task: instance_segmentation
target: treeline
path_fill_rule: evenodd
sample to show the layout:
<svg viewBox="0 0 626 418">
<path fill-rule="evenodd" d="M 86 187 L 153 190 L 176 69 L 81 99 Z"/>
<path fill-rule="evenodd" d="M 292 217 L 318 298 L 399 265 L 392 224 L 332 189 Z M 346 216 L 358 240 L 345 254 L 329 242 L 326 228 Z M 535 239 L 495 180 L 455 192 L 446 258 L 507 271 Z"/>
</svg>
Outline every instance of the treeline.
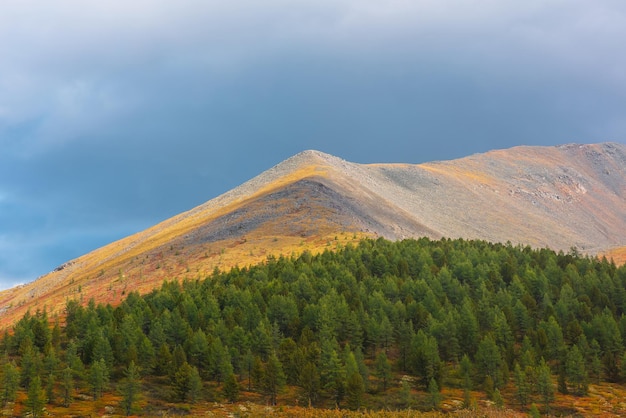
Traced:
<svg viewBox="0 0 626 418">
<path fill-rule="evenodd" d="M 67 301 L 65 318 L 51 322 L 45 311 L 28 314 L 0 341 L 1 359 L 0 400 L 4 406 L 15 401 L 18 391 L 25 392 L 25 407 L 37 417 L 46 402 L 71 407 L 78 392 L 97 398 L 114 389 L 121 395 L 124 413 L 136 412 L 141 387 L 150 386 L 150 396 L 162 397 L 169 402 L 193 402 L 205 399 L 237 400 L 243 391 L 260 393 L 273 405 L 286 385 L 297 388 L 301 404 L 361 408 L 371 394 L 382 396 L 393 388 L 396 407 L 438 408 L 443 386 L 463 388 L 467 407 L 471 404 L 470 390 L 482 390 L 499 405 L 503 402 L 501 390 L 509 387 L 507 403 L 524 408 L 534 402 L 548 409 L 557 391 L 584 396 L 590 382 L 626 382 L 626 267 L 617 268 L 613 263 L 568 253 L 478 241 L 425 239 L 394 242 L 378 239 L 314 256 L 307 252 L 297 257 L 270 258 L 261 265 L 218 272 L 204 280 L 170 281 L 143 297 L 133 292 L 117 307 Z M 415 389 L 427 393 L 427 404 L 411 404 Z"/>
</svg>

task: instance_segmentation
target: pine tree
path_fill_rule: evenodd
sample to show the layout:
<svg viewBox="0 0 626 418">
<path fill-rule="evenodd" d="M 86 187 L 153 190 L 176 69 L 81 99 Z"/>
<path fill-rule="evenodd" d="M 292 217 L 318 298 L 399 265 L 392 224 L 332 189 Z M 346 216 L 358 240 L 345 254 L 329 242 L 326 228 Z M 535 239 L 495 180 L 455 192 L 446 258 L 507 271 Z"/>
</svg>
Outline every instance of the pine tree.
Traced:
<svg viewBox="0 0 626 418">
<path fill-rule="evenodd" d="M 347 381 L 346 388 L 346 398 L 349 409 L 356 410 L 360 409 L 363 397 L 365 391 L 365 387 L 361 375 L 358 371 L 352 373 L 349 377 Z"/>
<path fill-rule="evenodd" d="M 284 386 L 286 382 L 286 377 L 282 369 L 282 365 L 274 352 L 272 352 L 269 357 L 265 367 L 263 379 L 263 391 L 269 399 L 271 405 L 275 405 L 277 396 L 279 392 Z"/>
<path fill-rule="evenodd" d="M 496 407 L 496 408 L 501 409 L 504 407 L 504 400 L 499 390 L 499 389 L 496 388 L 493 393 L 493 395 L 492 399 Z"/>
<path fill-rule="evenodd" d="M 529 413 L 530 417 L 535 418 L 540 418 L 541 416 L 541 414 L 536 404 L 533 403 L 529 411 Z"/>
<path fill-rule="evenodd" d="M 75 341 L 71 340 L 68 345 L 65 354 L 65 361 L 68 366 L 72 371 L 75 378 L 80 379 L 84 379 L 85 367 L 80 357 L 77 352 L 77 345 Z"/>
<path fill-rule="evenodd" d="M 133 412 L 134 406 L 140 391 L 140 383 L 139 370 L 132 359 L 124 373 L 124 380 L 122 381 L 121 388 L 122 395 L 121 406 L 125 414 L 128 416 Z"/>
<path fill-rule="evenodd" d="M 411 386 L 408 380 L 407 379 L 403 379 L 401 383 L 400 399 L 404 408 L 407 409 L 411 407 L 412 400 L 411 391 Z"/>
<path fill-rule="evenodd" d="M 180 367 L 174 374 L 172 381 L 172 387 L 174 395 L 175 400 L 182 402 L 186 400 L 188 396 L 190 387 L 190 382 L 192 371 L 191 367 L 185 360 Z"/>
<path fill-rule="evenodd" d="M 73 399 L 74 383 L 74 373 L 70 367 L 66 367 L 62 372 L 61 379 L 61 384 L 63 392 L 63 406 L 68 407 L 71 403 Z"/>
<path fill-rule="evenodd" d="M 578 396 L 582 396 L 587 394 L 588 386 L 588 379 L 583 356 L 576 345 L 569 350 L 566 360 L 565 371 L 567 381 L 572 387 L 572 393 Z"/>
<path fill-rule="evenodd" d="M 472 364 L 467 354 L 464 354 L 459 364 L 460 368 L 460 374 L 463 382 L 464 400 L 463 405 L 465 408 L 469 408 L 471 399 L 470 392 L 472 389 L 472 380 L 471 376 Z"/>
<path fill-rule="evenodd" d="M 30 383 L 33 378 L 39 373 L 40 368 L 40 364 L 39 355 L 33 347 L 32 343 L 25 345 L 22 353 L 20 366 L 21 370 L 20 382 L 22 387 L 26 388 L 30 387 Z"/>
<path fill-rule="evenodd" d="M 56 398 L 54 388 L 55 388 L 56 378 L 54 374 L 50 373 L 47 378 L 45 387 L 45 391 L 47 402 L 51 404 L 54 403 Z"/>
<path fill-rule="evenodd" d="M 428 400 L 430 408 L 434 410 L 438 410 L 441 402 L 441 394 L 438 387 L 437 382 L 433 377 L 429 382 L 428 389 L 428 395 L 429 393 Z"/>
<path fill-rule="evenodd" d="M 187 397 L 193 404 L 202 398 L 203 385 L 198 369 L 193 365 L 191 369 L 191 373 L 189 376 L 189 388 Z"/>
<path fill-rule="evenodd" d="M 621 360 L 620 377 L 622 382 L 626 382 L 626 350 L 622 355 Z"/>
<path fill-rule="evenodd" d="M 529 400 L 530 394 L 530 390 L 528 386 L 527 376 L 518 363 L 516 362 L 514 370 L 515 391 L 515 395 L 519 403 L 522 407 L 526 406 Z"/>
<path fill-rule="evenodd" d="M 320 374 L 322 387 L 335 402 L 338 407 L 343 398 L 345 393 L 345 386 L 346 382 L 345 369 L 338 356 L 335 350 L 331 350 L 325 353 L 325 350 L 322 350 L 322 359 L 320 367 Z"/>
<path fill-rule="evenodd" d="M 255 363 L 255 358 L 250 349 L 247 349 L 242 359 L 242 364 L 243 362 L 242 368 L 246 375 L 248 381 L 248 385 L 247 390 L 250 391 L 252 390 L 252 370 Z"/>
<path fill-rule="evenodd" d="M 376 371 L 376 375 L 380 382 L 380 388 L 383 392 L 387 390 L 388 385 L 392 377 L 391 365 L 385 353 L 384 352 L 380 352 L 376 359 L 376 365 L 375 363 Z"/>
<path fill-rule="evenodd" d="M 39 376 L 34 376 L 30 381 L 28 389 L 28 396 L 25 402 L 27 409 L 31 416 L 35 418 L 43 416 L 43 410 L 45 403 L 45 395 L 41 385 L 41 381 Z"/>
<path fill-rule="evenodd" d="M 256 391 L 261 391 L 263 387 L 264 373 L 264 368 L 263 363 L 259 356 L 254 356 L 252 364 L 252 367 L 250 371 L 250 379 L 249 386 L 251 385 Z"/>
<path fill-rule="evenodd" d="M 541 397 L 544 407 L 548 412 L 550 403 L 554 401 L 554 394 L 555 390 L 552 381 L 550 369 L 542 357 L 540 364 L 538 368 L 537 391 Z"/>
<path fill-rule="evenodd" d="M 223 388 L 223 393 L 226 398 L 229 402 L 233 403 L 237 401 L 239 397 L 239 385 L 236 378 L 235 374 L 231 373 L 225 378 Z"/>
<path fill-rule="evenodd" d="M 487 377 L 491 377 L 495 388 L 499 387 L 502 383 L 501 371 L 502 361 L 500 351 L 493 338 L 489 335 L 488 335 L 482 339 L 478 346 L 475 363 L 479 373 L 484 379 Z"/>
<path fill-rule="evenodd" d="M 2 390 L 1 394 L 2 406 L 5 407 L 9 403 L 15 402 L 16 397 L 19 384 L 20 374 L 15 364 L 11 361 L 6 363 L 5 363 L 2 369 Z"/>
<path fill-rule="evenodd" d="M 163 343 L 159 348 L 158 353 L 156 357 L 154 367 L 154 371 L 157 376 L 171 375 L 174 373 L 173 366 L 173 357 L 167 344 Z"/>
<path fill-rule="evenodd" d="M 319 395 L 320 387 L 320 375 L 318 370 L 314 363 L 310 362 L 307 362 L 302 369 L 299 378 L 299 384 L 303 391 L 303 396 L 309 406 L 315 404 Z"/>
<path fill-rule="evenodd" d="M 103 392 L 109 381 L 109 372 L 106 363 L 104 359 L 101 359 L 94 362 L 91 367 L 89 375 L 89 383 L 92 390 L 94 400 L 98 399 L 102 396 Z"/>
</svg>

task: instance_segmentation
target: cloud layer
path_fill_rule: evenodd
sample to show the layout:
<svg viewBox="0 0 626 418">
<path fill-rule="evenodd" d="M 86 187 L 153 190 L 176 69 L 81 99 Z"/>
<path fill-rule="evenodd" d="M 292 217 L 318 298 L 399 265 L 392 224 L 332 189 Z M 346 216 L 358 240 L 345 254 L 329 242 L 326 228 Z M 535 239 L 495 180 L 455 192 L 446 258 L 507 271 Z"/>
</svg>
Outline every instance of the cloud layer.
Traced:
<svg viewBox="0 0 626 418">
<path fill-rule="evenodd" d="M 423 162 L 522 144 L 554 144 L 568 142 L 626 141 L 626 47 L 626 4 L 622 1 L 533 0 L 518 2 L 463 0 L 417 0 L 217 1 L 195 0 L 79 1 L 5 0 L 0 9 L 0 287 L 31 279 L 89 250 L 143 228 L 218 195 L 298 151 L 315 148 L 358 162 L 387 161 Z"/>
</svg>

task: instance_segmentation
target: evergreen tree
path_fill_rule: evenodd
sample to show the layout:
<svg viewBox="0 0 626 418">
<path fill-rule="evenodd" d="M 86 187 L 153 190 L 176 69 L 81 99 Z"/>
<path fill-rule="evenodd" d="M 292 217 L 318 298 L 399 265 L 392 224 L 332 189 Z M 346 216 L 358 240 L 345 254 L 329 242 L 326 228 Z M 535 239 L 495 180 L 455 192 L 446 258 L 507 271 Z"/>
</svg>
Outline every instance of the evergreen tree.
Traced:
<svg viewBox="0 0 626 418">
<path fill-rule="evenodd" d="M 496 408 L 501 409 L 504 407 L 504 400 L 499 389 L 496 388 L 493 393 L 493 399 L 492 399 L 496 407 Z"/>
<path fill-rule="evenodd" d="M 239 397 L 239 384 L 234 373 L 231 373 L 225 378 L 223 388 L 223 393 L 226 398 L 229 402 L 233 403 L 237 401 Z"/>
<path fill-rule="evenodd" d="M 189 383 L 188 398 L 190 402 L 194 403 L 202 399 L 203 384 L 198 370 L 196 367 L 192 366 L 191 369 L 191 373 L 189 376 Z"/>
<path fill-rule="evenodd" d="M 63 398 L 63 407 L 69 407 L 73 399 L 74 383 L 74 373 L 70 367 L 66 367 L 62 372 L 61 377 L 61 382 Z"/>
<path fill-rule="evenodd" d="M 541 416 L 541 414 L 536 404 L 533 403 L 530 408 L 529 413 L 530 417 L 535 418 L 540 418 Z"/>
<path fill-rule="evenodd" d="M 20 383 L 22 387 L 26 388 L 30 387 L 30 383 L 33 378 L 39 374 L 40 364 L 39 355 L 33 347 L 31 342 L 31 344 L 26 344 L 22 351 L 21 362 L 20 366 L 21 372 L 20 379 Z"/>
<path fill-rule="evenodd" d="M 411 407 L 412 401 L 411 390 L 411 386 L 408 380 L 404 379 L 403 379 L 401 383 L 401 387 L 400 396 L 401 402 L 404 408 L 407 409 Z"/>
<path fill-rule="evenodd" d="M 55 402 L 56 398 L 54 389 L 55 389 L 56 378 L 54 374 L 50 373 L 46 381 L 45 390 L 45 394 L 47 401 L 47 402 L 51 404 Z"/>
<path fill-rule="evenodd" d="M 433 377 L 429 382 L 428 389 L 428 403 L 430 408 L 434 410 L 439 409 L 442 397 L 438 387 L 437 382 Z"/>
<path fill-rule="evenodd" d="M 99 359 L 93 363 L 90 369 L 89 376 L 89 382 L 92 392 L 94 401 L 95 400 L 99 399 L 102 395 L 105 388 L 108 384 L 109 380 L 109 373 L 108 368 L 104 359 Z"/>
<path fill-rule="evenodd" d="M 471 301 L 467 298 L 463 302 L 459 315 L 459 323 L 457 329 L 459 334 L 457 338 L 462 352 L 472 356 L 476 353 L 476 351 L 479 339 L 479 325 L 473 310 Z"/>
<path fill-rule="evenodd" d="M 357 372 L 353 372 L 349 377 L 347 381 L 346 388 L 346 398 L 348 406 L 351 410 L 356 410 L 360 409 L 362 402 L 363 396 L 365 391 L 365 387 L 361 375 Z"/>
<path fill-rule="evenodd" d="M 501 373 L 502 361 L 500 351 L 493 338 L 489 334 L 480 341 L 476 355 L 476 362 L 475 362 L 478 372 L 484 380 L 487 377 L 491 377 L 495 389 L 503 384 Z"/>
<path fill-rule="evenodd" d="M 2 389 L 1 394 L 2 406 L 5 407 L 9 403 L 15 402 L 17 392 L 19 385 L 20 374 L 15 364 L 11 361 L 5 363 L 2 368 Z"/>
<path fill-rule="evenodd" d="M 336 405 L 339 405 L 343 398 L 345 393 L 345 383 L 346 385 L 345 369 L 339 358 L 336 351 L 332 349 L 325 357 L 323 349 L 322 354 L 322 360 L 320 373 L 321 383 L 323 388 L 334 401 L 335 399 Z"/>
<path fill-rule="evenodd" d="M 242 359 L 242 372 L 244 372 L 246 377 L 248 381 L 248 385 L 247 390 L 250 391 L 252 390 L 252 370 L 255 363 L 255 358 L 250 349 L 247 349 Z"/>
<path fill-rule="evenodd" d="M 303 396 L 309 406 L 314 405 L 319 397 L 320 385 L 320 375 L 318 370 L 314 363 L 310 362 L 307 362 L 302 369 L 299 378 L 299 385 L 303 391 Z"/>
<path fill-rule="evenodd" d="M 377 356 L 375 365 L 376 369 L 376 375 L 379 380 L 380 384 L 380 388 L 383 392 L 387 390 L 388 385 L 392 377 L 391 365 L 385 353 L 381 351 Z"/>
<path fill-rule="evenodd" d="M 620 373 L 620 377 L 622 382 L 626 382 L 626 350 L 622 355 L 620 365 L 621 363 Z"/>
<path fill-rule="evenodd" d="M 65 354 L 65 361 L 68 366 L 72 371 L 75 378 L 80 379 L 84 378 L 85 367 L 78 353 L 77 344 L 73 339 L 68 344 Z"/>
<path fill-rule="evenodd" d="M 587 394 L 588 386 L 588 379 L 584 361 L 582 354 L 575 344 L 569 351 L 566 358 L 565 371 L 567 382 L 572 389 L 572 393 L 578 396 L 582 396 Z"/>
<path fill-rule="evenodd" d="M 124 412 L 128 416 L 134 411 L 134 405 L 140 393 L 140 376 L 139 369 L 132 360 L 124 372 L 124 379 L 121 385 L 121 391 L 122 395 L 121 406 Z"/>
<path fill-rule="evenodd" d="M 34 376 L 30 381 L 28 389 L 28 395 L 25 404 L 30 415 L 35 418 L 43 416 L 45 401 L 46 403 L 44 391 L 42 390 L 41 381 L 39 376 Z"/>
<path fill-rule="evenodd" d="M 191 386 L 190 381 L 191 381 L 192 367 L 185 361 L 174 374 L 172 381 L 172 386 L 174 398 L 176 400 L 182 402 L 188 399 L 189 391 Z"/>
<path fill-rule="evenodd" d="M 178 371 L 183 365 L 183 364 L 187 363 L 187 358 L 184 350 L 181 345 L 176 345 L 173 351 L 172 356 L 172 364 L 171 371 L 174 372 Z"/>
<path fill-rule="evenodd" d="M 554 386 L 552 382 L 551 374 L 550 369 L 542 357 L 540 364 L 538 368 L 537 391 L 540 396 L 541 396 L 542 402 L 546 411 L 550 410 L 549 409 L 550 403 L 554 401 Z"/>
<path fill-rule="evenodd" d="M 264 367 L 262 361 L 259 356 L 254 356 L 252 367 L 250 374 L 249 386 L 251 385 L 255 390 L 261 391 L 263 387 L 264 373 L 265 375 Z"/>
<path fill-rule="evenodd" d="M 167 344 L 163 343 L 160 347 L 157 355 L 155 360 L 154 371 L 157 376 L 170 375 L 174 373 L 173 366 L 173 357 Z"/>
<path fill-rule="evenodd" d="M 529 400 L 530 394 L 530 389 L 528 385 L 527 376 L 518 363 L 516 363 L 515 366 L 514 371 L 515 391 L 515 395 L 519 403 L 522 407 L 526 406 Z"/>
<path fill-rule="evenodd" d="M 263 392 L 269 399 L 270 405 L 275 405 L 277 396 L 280 391 L 284 386 L 286 382 L 286 377 L 282 369 L 282 365 L 274 352 L 272 352 L 269 357 L 265 367 L 263 379 Z"/>
<path fill-rule="evenodd" d="M 471 375 L 472 365 L 471 361 L 466 353 L 462 358 L 459 365 L 460 369 L 460 375 L 462 379 L 462 383 L 464 391 L 464 396 L 469 402 L 469 393 L 472 389 L 473 385 Z M 464 406 L 469 407 L 469 403 Z"/>
</svg>

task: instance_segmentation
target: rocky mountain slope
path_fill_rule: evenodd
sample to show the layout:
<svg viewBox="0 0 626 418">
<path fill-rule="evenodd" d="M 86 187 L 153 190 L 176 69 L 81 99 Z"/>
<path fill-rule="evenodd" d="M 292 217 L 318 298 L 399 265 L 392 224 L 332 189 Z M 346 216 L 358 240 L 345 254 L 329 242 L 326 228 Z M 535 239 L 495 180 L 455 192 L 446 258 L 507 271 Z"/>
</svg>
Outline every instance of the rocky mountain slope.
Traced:
<svg viewBox="0 0 626 418">
<path fill-rule="evenodd" d="M 289 254 L 307 249 L 317 251 L 356 240 L 363 236 L 381 236 L 392 239 L 421 236 L 481 239 L 565 250 L 575 247 L 581 252 L 596 254 L 626 245 L 626 145 L 604 143 L 589 145 L 572 144 L 555 147 L 519 147 L 479 154 L 457 160 L 419 164 L 356 164 L 316 151 L 305 151 L 283 162 L 227 193 L 144 231 L 111 244 L 70 262 L 29 284 L 0 293 L 0 324 L 9 324 L 29 309 L 47 308 L 52 314 L 61 313 L 66 300 L 73 299 L 115 302 L 132 290 L 147 292 L 166 278 L 193 279 L 204 276 L 215 268 L 225 268 L 262 261 L 270 254 Z"/>
</svg>

